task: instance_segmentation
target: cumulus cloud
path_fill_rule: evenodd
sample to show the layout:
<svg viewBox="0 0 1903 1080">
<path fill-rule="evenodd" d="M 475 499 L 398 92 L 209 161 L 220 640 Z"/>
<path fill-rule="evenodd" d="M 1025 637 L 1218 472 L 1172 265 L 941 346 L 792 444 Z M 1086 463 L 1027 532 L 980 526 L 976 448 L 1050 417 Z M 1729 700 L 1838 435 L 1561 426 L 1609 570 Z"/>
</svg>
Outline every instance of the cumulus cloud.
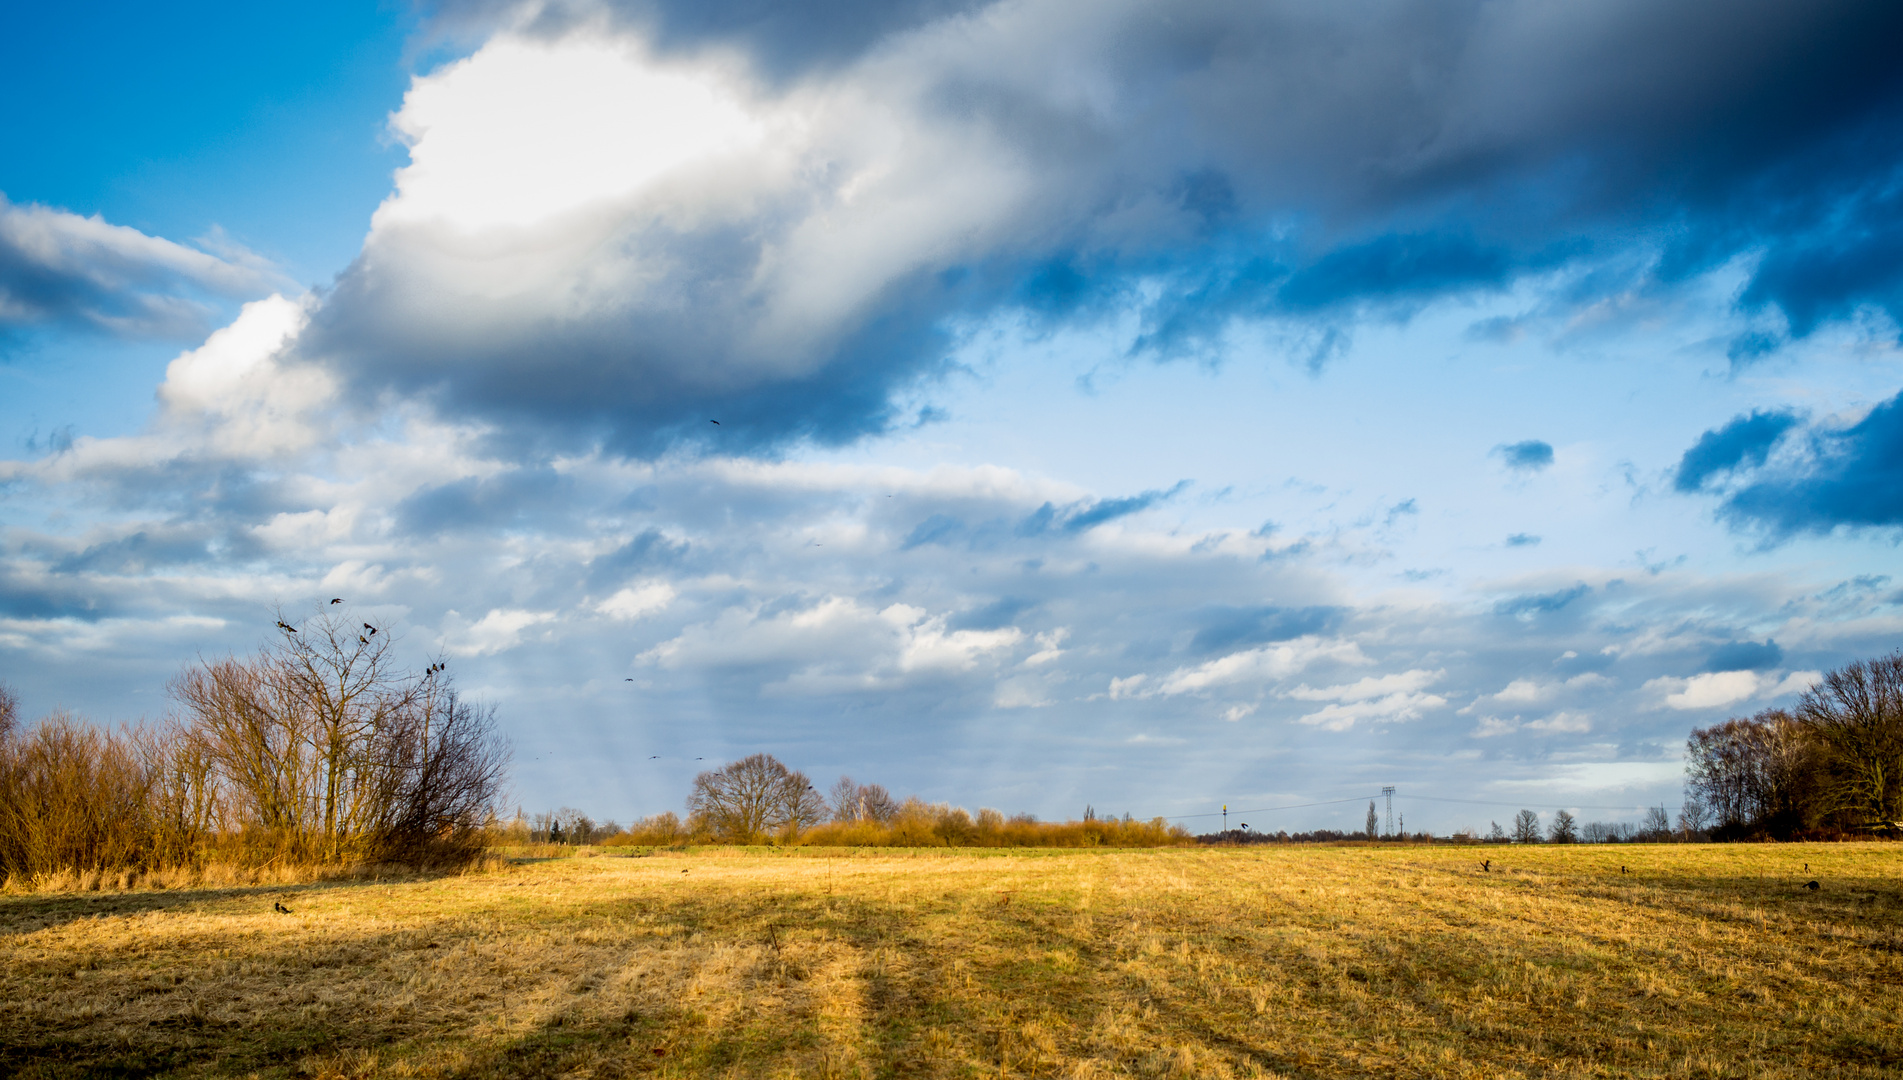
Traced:
<svg viewBox="0 0 1903 1080">
<path fill-rule="evenodd" d="M 276 275 L 264 261 L 228 243 L 223 257 L 108 222 L 41 205 L 12 203 L 0 194 L 0 333 L 48 324 L 81 327 L 125 337 L 179 338 L 203 333 L 219 301 L 260 295 L 276 283 Z"/>
<path fill-rule="evenodd" d="M 1424 688 L 1440 680 L 1445 674 L 1444 670 L 1417 669 L 1384 676 L 1368 676 L 1351 683 L 1314 689 L 1304 684 L 1286 693 L 1287 697 L 1303 700 L 1331 702 L 1319 710 L 1299 717 L 1299 722 L 1332 731 L 1346 730 L 1358 722 L 1395 723 L 1419 719 L 1425 712 L 1445 706 L 1447 700 L 1439 695 L 1422 692 Z"/>
<path fill-rule="evenodd" d="M 718 436 L 729 449 L 851 440 L 895 422 L 894 394 L 942 372 L 959 329 L 1008 313 L 1042 324 L 1095 318 L 1111 303 L 1138 314 L 1133 349 L 1164 355 L 1197 350 L 1237 320 L 1295 320 L 1338 347 L 1346 312 L 1406 312 L 1435 297 L 1505 288 L 1528 276 L 1621 254 L 1576 295 L 1681 281 L 1746 253 L 1764 253 L 1745 303 L 1784 310 L 1796 334 L 1861 304 L 1892 305 L 1895 276 L 1875 254 L 1900 234 L 1889 205 L 1900 81 L 1880 47 L 1903 17 L 1864 5 L 1605 4 L 1567 13 L 1536 4 L 1398 4 L 1376 13 L 1317 3 L 1171 5 L 1165 20 L 1154 3 L 904 3 L 862 18 L 834 5 L 693 8 L 663 2 L 497 4 L 448 4 L 444 18 L 485 26 L 488 39 L 468 57 L 419 77 L 392 123 L 412 152 L 358 259 L 315 313 L 301 348 L 370 394 L 393 389 L 538 439 L 597 440 L 636 455 Z M 1551 447 L 1528 441 L 1509 459 L 1519 468 L 1545 467 Z M 1787 209 L 1775 234 L 1749 208 L 1769 200 Z M 1832 241 L 1856 236 L 1850 255 L 1833 261 Z M 1703 31 L 1716 19 L 1735 29 L 1716 41 Z"/>
</svg>

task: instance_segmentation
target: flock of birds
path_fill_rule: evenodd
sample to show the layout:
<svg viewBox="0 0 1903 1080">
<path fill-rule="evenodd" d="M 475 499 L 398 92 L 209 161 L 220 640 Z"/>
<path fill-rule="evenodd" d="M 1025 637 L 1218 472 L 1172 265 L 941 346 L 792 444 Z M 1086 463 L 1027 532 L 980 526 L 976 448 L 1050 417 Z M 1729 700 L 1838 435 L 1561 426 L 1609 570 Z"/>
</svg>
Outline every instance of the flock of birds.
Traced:
<svg viewBox="0 0 1903 1080">
<path fill-rule="evenodd" d="M 363 632 L 358 635 L 359 645 L 370 645 L 370 639 L 378 633 L 378 628 L 365 621 L 361 626 Z M 434 662 L 425 669 L 426 676 L 431 676 L 446 670 L 446 661 Z M 276 620 L 276 627 L 287 634 L 295 635 L 299 632 L 296 627 L 281 620 Z M 344 598 L 330 598 L 328 605 L 336 605 L 344 603 Z"/>
</svg>

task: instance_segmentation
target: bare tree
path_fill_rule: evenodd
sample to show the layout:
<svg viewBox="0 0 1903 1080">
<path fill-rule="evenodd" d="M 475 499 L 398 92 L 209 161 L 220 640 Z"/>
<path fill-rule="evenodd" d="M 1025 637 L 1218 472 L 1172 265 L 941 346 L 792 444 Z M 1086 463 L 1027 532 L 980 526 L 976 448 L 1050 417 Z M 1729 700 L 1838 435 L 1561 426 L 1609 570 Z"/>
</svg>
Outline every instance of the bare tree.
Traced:
<svg viewBox="0 0 1903 1080">
<path fill-rule="evenodd" d="M 1677 820 L 1678 831 L 1684 839 L 1696 839 L 1702 837 L 1712 818 L 1711 811 L 1700 798 L 1693 794 L 1688 794 L 1680 808 Z"/>
<path fill-rule="evenodd" d="M 510 752 L 495 732 L 494 714 L 460 700 L 440 662 L 416 673 L 397 666 L 392 636 L 325 610 L 293 630 L 279 614 L 280 635 L 254 658 L 203 662 L 174 680 L 171 693 L 227 791 L 242 824 L 279 837 L 304 855 L 332 859 L 356 853 L 416 859 L 432 848 L 451 858 L 472 842 L 505 778 Z"/>
<path fill-rule="evenodd" d="M 1512 838 L 1517 843 L 1540 843 L 1541 837 L 1538 812 L 1523 808 L 1514 818 Z"/>
<path fill-rule="evenodd" d="M 1562 808 L 1557 811 L 1549 831 L 1549 838 L 1553 843 L 1564 844 L 1578 842 L 1579 836 L 1576 818 L 1568 811 Z"/>
<path fill-rule="evenodd" d="M 1883 829 L 1903 828 L 1903 705 L 1903 650 L 1876 659 L 1856 662 L 1828 673 L 1821 683 L 1800 697 L 1796 718 L 1821 747 L 1824 759 L 1824 789 L 1828 810 L 1848 813 L 1863 827 Z"/>
<path fill-rule="evenodd" d="M 829 792 L 831 820 L 843 822 L 858 821 L 889 822 L 896 816 L 900 805 L 881 784 L 859 784 L 843 774 Z"/>
<path fill-rule="evenodd" d="M 1487 838 L 1488 842 L 1497 843 L 1504 843 L 1509 839 L 1508 835 L 1498 823 L 1497 821 L 1490 821 L 1490 830 Z"/>
<path fill-rule="evenodd" d="M 752 843 L 789 830 L 796 831 L 821 821 L 827 806 L 804 774 L 790 769 L 769 754 L 757 754 L 697 775 L 687 804 L 691 815 L 716 835 L 730 842 Z"/>
<path fill-rule="evenodd" d="M 1668 839 L 1671 831 L 1670 817 L 1663 805 L 1656 807 L 1648 807 L 1641 826 L 1639 835 L 1643 839 L 1656 842 Z"/>
<path fill-rule="evenodd" d="M 1813 790 L 1818 766 L 1817 741 L 1788 711 L 1769 708 L 1747 719 L 1736 718 L 1690 733 L 1687 744 L 1687 790 L 1713 811 L 1719 827 L 1740 831 L 1762 829 L 1782 835 L 1804 826 L 1816 803 Z"/>
</svg>

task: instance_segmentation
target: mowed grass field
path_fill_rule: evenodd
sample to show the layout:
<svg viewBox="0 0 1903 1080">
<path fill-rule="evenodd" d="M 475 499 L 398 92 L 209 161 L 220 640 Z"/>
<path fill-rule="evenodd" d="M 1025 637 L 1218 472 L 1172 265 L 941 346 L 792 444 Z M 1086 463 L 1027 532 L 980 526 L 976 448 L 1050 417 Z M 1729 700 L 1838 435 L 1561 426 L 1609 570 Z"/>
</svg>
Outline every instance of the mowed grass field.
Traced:
<svg viewBox="0 0 1903 1080">
<path fill-rule="evenodd" d="M 1332 847 L 1086 851 L 695 850 L 519 862 L 468 876 L 290 886 L 0 896 L 0 1072 L 23 1075 L 974 1077 L 1073 1076 L 1641 1076 L 1892 1077 L 1903 1074 L 1903 844 L 1556 848 Z"/>
</svg>

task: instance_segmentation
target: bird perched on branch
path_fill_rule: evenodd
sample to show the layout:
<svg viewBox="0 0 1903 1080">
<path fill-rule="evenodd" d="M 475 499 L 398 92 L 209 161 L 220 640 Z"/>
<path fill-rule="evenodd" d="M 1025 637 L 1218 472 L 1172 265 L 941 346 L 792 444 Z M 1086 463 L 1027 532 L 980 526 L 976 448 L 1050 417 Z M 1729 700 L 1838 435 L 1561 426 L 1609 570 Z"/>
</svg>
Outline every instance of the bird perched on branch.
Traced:
<svg viewBox="0 0 1903 1080">
<path fill-rule="evenodd" d="M 360 634 L 359 639 L 360 644 L 367 645 L 368 643 L 367 638 L 361 635 Z"/>
<path fill-rule="evenodd" d="M 293 634 L 297 633 L 296 629 L 280 620 L 276 624 L 278 628 L 285 631 Z"/>
</svg>

